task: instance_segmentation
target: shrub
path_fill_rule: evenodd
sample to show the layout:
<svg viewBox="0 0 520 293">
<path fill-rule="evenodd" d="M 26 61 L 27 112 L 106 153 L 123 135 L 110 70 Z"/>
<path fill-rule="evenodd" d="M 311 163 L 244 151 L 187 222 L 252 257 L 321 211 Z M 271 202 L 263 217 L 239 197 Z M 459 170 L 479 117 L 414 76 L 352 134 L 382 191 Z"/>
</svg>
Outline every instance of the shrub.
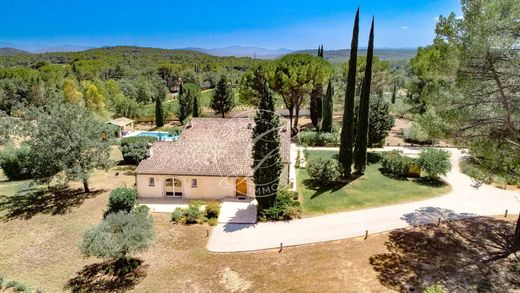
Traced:
<svg viewBox="0 0 520 293">
<path fill-rule="evenodd" d="M 120 149 L 122 153 L 124 159 L 126 163 L 131 164 L 137 164 L 146 157 L 147 149 L 147 145 L 154 142 L 159 139 L 156 137 L 150 137 L 144 136 L 140 137 L 136 136 L 134 137 L 129 137 L 121 139 L 121 145 Z"/>
<path fill-rule="evenodd" d="M 383 155 L 381 159 L 382 169 L 383 173 L 398 178 L 402 178 L 407 177 L 410 169 L 415 163 L 415 159 L 409 157 L 403 156 L 400 151 L 395 150 L 387 152 Z"/>
<path fill-rule="evenodd" d="M 317 185 L 322 186 L 326 186 L 337 181 L 341 175 L 340 165 L 338 164 L 337 160 L 333 159 L 325 159 L 319 158 L 312 160 L 308 161 L 306 169 L 308 173 L 311 178 Z"/>
<path fill-rule="evenodd" d="M 4 279 L 2 275 L 0 275 L 0 289 L 1 289 L 4 283 Z"/>
<path fill-rule="evenodd" d="M 444 293 L 448 291 L 442 285 L 438 284 L 433 284 L 435 285 L 431 285 L 425 288 L 424 292 L 427 293 Z"/>
<path fill-rule="evenodd" d="M 9 180 L 23 180 L 31 178 L 30 169 L 31 171 L 30 156 L 30 149 L 27 145 L 23 144 L 18 148 L 13 145 L 8 145 L 0 154 L 0 167 L 3 169 L 4 173 Z"/>
<path fill-rule="evenodd" d="M 110 194 L 108 204 L 108 209 L 105 213 L 105 217 L 111 213 L 116 213 L 120 211 L 130 212 L 133 209 L 137 202 L 137 193 L 135 189 L 131 188 L 118 188 L 113 190 Z"/>
<path fill-rule="evenodd" d="M 429 178 L 434 179 L 438 179 L 438 177 L 442 175 L 446 175 L 451 169 L 450 157 L 450 153 L 446 151 L 438 149 L 431 148 L 427 148 L 422 150 L 419 156 L 418 163 L 422 170 L 426 173 Z"/>
<path fill-rule="evenodd" d="M 310 131 L 304 131 L 297 134 L 301 145 L 310 146 L 339 146 L 340 135 L 337 133 L 330 133 Z"/>
<path fill-rule="evenodd" d="M 174 223 L 185 223 L 184 218 L 185 209 L 178 207 L 171 213 L 171 215 L 170 220 Z"/>
<path fill-rule="evenodd" d="M 176 135 L 180 135 L 183 129 L 182 127 L 172 127 L 168 129 L 168 135 L 171 137 Z"/>
<path fill-rule="evenodd" d="M 185 211 L 184 215 L 186 219 L 186 223 L 189 224 L 193 224 L 202 222 L 204 216 L 202 211 L 200 210 L 201 206 L 201 202 L 197 201 L 194 201 L 190 203 L 188 207 Z"/>
<path fill-rule="evenodd" d="M 271 208 L 260 211 L 259 215 L 259 219 L 263 221 L 268 220 L 280 221 L 285 220 L 289 220 L 301 217 L 302 209 L 300 203 L 298 199 L 298 193 L 289 191 L 284 189 L 278 192 L 277 197 L 274 204 Z"/>
<path fill-rule="evenodd" d="M 211 226 L 216 226 L 218 223 L 218 219 L 216 218 L 212 218 L 208 220 L 208 224 Z"/>
<path fill-rule="evenodd" d="M 405 129 L 404 133 L 405 141 L 410 143 L 425 144 L 432 144 L 434 141 L 429 137 L 427 132 L 421 127 L 421 125 L 415 122 L 411 122 L 409 126 Z"/>
<path fill-rule="evenodd" d="M 15 280 L 11 280 L 6 283 L 5 286 L 6 289 L 11 288 L 13 292 L 31 292 L 30 288 L 26 285 L 22 283 Z"/>
<path fill-rule="evenodd" d="M 211 219 L 217 219 L 219 215 L 220 209 L 220 204 L 216 202 L 211 202 L 209 203 L 208 203 L 205 210 L 205 214 L 206 218 Z"/>
</svg>

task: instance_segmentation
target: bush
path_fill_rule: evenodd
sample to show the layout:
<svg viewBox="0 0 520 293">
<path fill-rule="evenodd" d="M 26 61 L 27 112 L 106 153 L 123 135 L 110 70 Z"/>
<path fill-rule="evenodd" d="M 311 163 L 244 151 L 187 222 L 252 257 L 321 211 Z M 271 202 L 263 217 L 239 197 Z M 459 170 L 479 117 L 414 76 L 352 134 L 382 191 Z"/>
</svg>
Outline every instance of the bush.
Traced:
<svg viewBox="0 0 520 293">
<path fill-rule="evenodd" d="M 299 141 L 301 145 L 310 146 L 338 146 L 339 144 L 340 137 L 339 133 L 330 133 L 310 131 L 303 131 L 298 134 Z"/>
<path fill-rule="evenodd" d="M 137 136 L 134 137 L 129 137 L 121 139 L 121 145 L 120 149 L 122 153 L 124 159 L 126 163 L 131 164 L 137 164 L 146 157 L 147 149 L 147 144 L 155 142 L 159 139 L 156 137 L 151 137 L 143 136 L 141 137 Z"/>
<path fill-rule="evenodd" d="M 301 217 L 302 209 L 300 203 L 298 199 L 298 193 L 286 190 L 282 190 L 278 192 L 277 197 L 274 204 L 271 208 L 260 211 L 259 215 L 259 219 L 263 221 L 268 220 L 278 221 L 289 220 Z"/>
<path fill-rule="evenodd" d="M 438 179 L 438 177 L 442 175 L 446 175 L 451 169 L 450 157 L 450 153 L 446 151 L 438 149 L 432 148 L 427 148 L 422 150 L 419 156 L 418 163 L 422 170 L 426 173 L 429 178 L 434 179 Z"/>
<path fill-rule="evenodd" d="M 306 169 L 308 173 L 311 178 L 317 185 L 322 186 L 326 186 L 337 181 L 340 178 L 341 174 L 340 166 L 337 160 L 333 159 L 325 159 L 319 158 L 312 160 L 308 161 Z"/>
<path fill-rule="evenodd" d="M 31 171 L 30 154 L 30 148 L 26 145 L 22 143 L 21 147 L 17 148 L 13 145 L 8 145 L 0 154 L 0 167 L 3 169 L 4 173 L 9 180 L 23 180 L 31 178 L 30 169 Z"/>
<path fill-rule="evenodd" d="M 212 218 L 208 220 L 208 224 L 211 226 L 216 226 L 218 223 L 218 219 L 216 218 Z"/>
<path fill-rule="evenodd" d="M 385 153 L 381 158 L 382 170 L 383 173 L 391 176 L 397 178 L 404 178 L 408 176 L 410 169 L 414 164 L 416 160 L 412 158 L 404 156 L 400 151 L 395 150 L 391 151 Z"/>
<path fill-rule="evenodd" d="M 438 284 L 433 284 L 435 285 L 431 285 L 425 288 L 424 293 L 444 293 L 448 291 L 442 285 Z"/>
<path fill-rule="evenodd" d="M 6 289 L 11 288 L 13 292 L 31 292 L 30 288 L 26 285 L 20 282 L 13 280 L 6 282 L 5 287 Z"/>
<path fill-rule="evenodd" d="M 185 223 L 184 219 L 184 213 L 185 209 L 178 207 L 171 213 L 171 215 L 170 220 L 174 223 Z"/>
<path fill-rule="evenodd" d="M 202 205 L 201 201 L 194 201 L 189 204 L 188 208 L 176 208 L 172 213 L 170 218 L 172 222 L 176 223 L 185 224 L 192 224 L 201 223 L 208 219 L 204 217 L 204 213 L 200 210 Z"/>
<path fill-rule="evenodd" d="M 405 129 L 404 133 L 405 141 L 410 143 L 425 144 L 433 144 L 434 142 L 429 136 L 427 132 L 421 127 L 421 125 L 415 122 L 411 122 L 407 129 Z"/>
<path fill-rule="evenodd" d="M 110 193 L 108 205 L 108 209 L 105 213 L 105 217 L 111 213 L 116 213 L 120 211 L 130 212 L 133 209 L 137 202 L 137 193 L 135 189 L 131 188 L 117 188 Z"/>
<path fill-rule="evenodd" d="M 211 202 L 207 204 L 205 211 L 205 217 L 209 219 L 217 219 L 219 215 L 220 209 L 220 204 L 215 202 Z"/>
</svg>

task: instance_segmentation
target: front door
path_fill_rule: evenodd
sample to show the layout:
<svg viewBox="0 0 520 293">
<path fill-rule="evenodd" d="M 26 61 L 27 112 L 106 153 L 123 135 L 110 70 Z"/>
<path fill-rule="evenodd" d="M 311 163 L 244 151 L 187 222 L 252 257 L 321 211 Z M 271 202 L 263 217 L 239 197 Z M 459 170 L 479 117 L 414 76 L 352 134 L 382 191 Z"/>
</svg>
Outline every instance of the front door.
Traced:
<svg viewBox="0 0 520 293">
<path fill-rule="evenodd" d="M 247 178 L 241 177 L 237 178 L 236 179 L 236 196 L 246 196 L 247 194 Z"/>
</svg>

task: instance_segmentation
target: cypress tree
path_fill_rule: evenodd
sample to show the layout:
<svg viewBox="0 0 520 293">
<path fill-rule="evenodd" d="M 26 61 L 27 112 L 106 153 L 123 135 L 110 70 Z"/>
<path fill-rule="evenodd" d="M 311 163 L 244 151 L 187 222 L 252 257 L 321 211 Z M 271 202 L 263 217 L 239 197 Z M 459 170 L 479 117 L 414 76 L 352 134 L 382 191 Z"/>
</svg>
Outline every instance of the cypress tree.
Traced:
<svg viewBox="0 0 520 293">
<path fill-rule="evenodd" d="M 361 92 L 359 112 L 359 120 L 356 134 L 355 157 L 355 169 L 357 174 L 364 174 L 366 166 L 367 160 L 368 129 L 369 127 L 369 110 L 371 86 L 373 54 L 374 40 L 374 19 L 373 17 L 371 27 L 368 47 L 367 52 L 367 56 L 365 72 L 365 76 Z"/>
<path fill-rule="evenodd" d="M 214 113 L 219 114 L 224 118 L 226 113 L 229 113 L 234 106 L 233 96 L 228 86 L 226 77 L 222 76 L 218 83 L 213 97 L 211 103 L 211 108 L 216 112 Z"/>
<path fill-rule="evenodd" d="M 279 180 L 282 168 L 281 158 L 279 129 L 280 121 L 278 116 L 275 112 L 273 97 L 265 80 L 262 87 L 259 91 L 260 97 L 259 105 L 254 119 L 255 123 L 253 130 L 252 139 L 254 144 L 252 152 L 254 164 L 253 164 L 255 188 L 255 193 L 258 204 L 258 213 L 273 206 L 275 202 L 278 189 Z"/>
<path fill-rule="evenodd" d="M 164 123 L 163 106 L 162 105 L 161 98 L 159 97 L 156 98 L 155 113 L 155 119 L 156 125 L 157 127 L 161 127 L 165 124 Z"/>
<path fill-rule="evenodd" d="M 193 96 L 193 108 L 192 117 L 198 117 L 200 116 L 200 112 L 199 99 L 199 95 L 197 94 Z"/>
<path fill-rule="evenodd" d="M 319 128 L 320 124 L 320 121 L 322 117 L 323 97 L 323 86 L 320 82 L 320 84 L 316 84 L 312 90 L 311 94 L 310 107 L 310 115 L 311 121 L 315 128 Z M 323 58 L 323 44 L 318 49 L 318 57 Z"/>
<path fill-rule="evenodd" d="M 332 81 L 330 78 L 328 85 L 324 101 L 323 102 L 321 128 L 320 128 L 322 132 L 328 132 L 328 133 L 332 132 L 333 109 L 333 100 L 334 90 L 332 86 Z"/>
<path fill-rule="evenodd" d="M 396 99 L 397 85 L 398 84 L 394 83 L 393 91 L 392 94 L 391 103 L 394 104 L 395 104 Z"/>
<path fill-rule="evenodd" d="M 354 127 L 354 120 L 353 122 L 354 115 L 355 99 L 356 81 L 357 59 L 358 46 L 359 24 L 359 9 L 358 7 L 355 19 L 352 38 L 350 53 L 349 65 L 347 81 L 347 85 L 345 93 L 345 101 L 341 134 L 339 160 L 343 168 L 345 177 L 350 176 L 353 159 Z"/>
</svg>

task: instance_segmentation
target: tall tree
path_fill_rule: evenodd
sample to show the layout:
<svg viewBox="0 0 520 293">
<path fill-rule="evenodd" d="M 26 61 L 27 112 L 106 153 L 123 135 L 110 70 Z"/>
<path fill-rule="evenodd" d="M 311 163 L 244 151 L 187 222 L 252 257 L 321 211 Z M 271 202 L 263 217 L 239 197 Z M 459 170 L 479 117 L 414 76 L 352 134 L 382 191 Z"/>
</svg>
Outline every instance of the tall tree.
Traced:
<svg viewBox="0 0 520 293">
<path fill-rule="evenodd" d="M 397 91 L 397 83 L 394 83 L 394 85 L 392 93 L 391 103 L 394 104 L 395 104 Z"/>
<path fill-rule="evenodd" d="M 347 78 L 347 85 L 345 93 L 345 100 L 342 129 L 341 134 L 341 143 L 340 147 L 339 160 L 343 168 L 344 176 L 346 177 L 350 176 L 353 159 L 354 128 L 354 113 L 355 101 L 356 79 L 357 58 L 359 30 L 359 7 L 356 13 L 351 44 L 348 75 Z"/>
<path fill-rule="evenodd" d="M 280 145 L 280 137 L 279 130 L 281 126 L 279 118 L 275 111 L 273 98 L 269 88 L 267 82 L 263 82 L 263 86 L 260 90 L 260 101 L 255 118 L 255 125 L 252 136 L 253 144 L 253 151 L 252 151 L 254 163 L 253 167 L 254 173 L 255 193 L 259 208 L 258 211 L 260 212 L 273 206 L 277 196 L 279 180 L 282 168 Z"/>
<path fill-rule="evenodd" d="M 220 114 L 225 119 L 225 114 L 229 113 L 234 107 L 233 95 L 229 87 L 227 78 L 223 75 L 218 82 L 216 90 L 211 102 L 211 107 L 217 115 Z"/>
<path fill-rule="evenodd" d="M 155 112 L 155 119 L 156 125 L 157 127 L 161 127 L 165 124 L 164 123 L 163 106 L 162 105 L 161 98 L 157 97 L 156 99 Z"/>
<path fill-rule="evenodd" d="M 272 77 L 273 73 L 273 69 L 270 63 L 266 64 L 262 64 L 259 65 L 252 68 L 245 73 L 242 78 L 240 82 L 239 92 L 240 98 L 240 102 L 243 104 L 255 107 L 258 107 L 260 99 L 260 93 L 262 90 L 265 82 L 268 82 Z"/>
<path fill-rule="evenodd" d="M 200 88 L 198 84 L 190 83 L 182 84 L 181 83 L 180 92 L 178 96 L 179 106 L 176 113 L 181 123 L 183 124 L 186 122 L 187 118 L 191 116 L 193 112 L 193 104 L 195 97 L 200 96 Z"/>
<path fill-rule="evenodd" d="M 193 106 L 192 117 L 199 117 L 201 112 L 200 105 L 200 99 L 199 95 L 195 95 L 193 98 Z"/>
<path fill-rule="evenodd" d="M 355 156 L 355 169 L 357 174 L 364 174 L 367 161 L 367 149 L 368 141 L 369 119 L 370 93 L 372 71 L 372 67 L 374 40 L 374 18 L 373 18 L 370 32 L 369 41 L 367 52 L 367 61 L 365 73 L 365 77 L 361 93 L 357 129 L 356 133 Z"/>
<path fill-rule="evenodd" d="M 332 84 L 332 79 L 330 79 L 328 85 L 327 90 L 324 101 L 323 100 L 322 117 L 320 130 L 323 132 L 328 132 L 328 133 L 332 132 L 333 112 L 333 100 L 334 90 Z"/>
<path fill-rule="evenodd" d="M 290 54 L 281 58 L 277 63 L 271 85 L 274 90 L 282 96 L 285 105 L 289 112 L 289 119 L 292 125 L 292 135 L 297 135 L 298 129 L 299 113 L 301 109 L 308 101 L 308 97 L 314 87 L 315 84 L 322 83 L 325 77 L 329 74 L 330 66 L 326 61 L 321 58 L 305 54 Z"/>
<path fill-rule="evenodd" d="M 90 191 L 88 181 L 91 174 L 95 169 L 107 169 L 110 165 L 109 155 L 110 151 L 110 142 L 102 139 L 104 133 L 108 133 L 107 125 L 83 107 L 57 100 L 46 105 L 29 111 L 27 118 L 32 123 L 27 123 L 25 131 L 30 138 L 27 142 L 31 149 L 32 171 L 34 178 L 42 182 L 49 182 L 57 177 L 65 181 L 82 181 L 85 193 Z"/>
<path fill-rule="evenodd" d="M 316 81 L 311 93 L 310 108 L 310 115 L 311 121 L 314 126 L 318 128 L 320 126 L 320 122 L 322 114 L 323 100 L 323 85 L 320 81 Z M 318 57 L 323 58 L 323 45 L 320 45 L 318 52 Z"/>
</svg>

